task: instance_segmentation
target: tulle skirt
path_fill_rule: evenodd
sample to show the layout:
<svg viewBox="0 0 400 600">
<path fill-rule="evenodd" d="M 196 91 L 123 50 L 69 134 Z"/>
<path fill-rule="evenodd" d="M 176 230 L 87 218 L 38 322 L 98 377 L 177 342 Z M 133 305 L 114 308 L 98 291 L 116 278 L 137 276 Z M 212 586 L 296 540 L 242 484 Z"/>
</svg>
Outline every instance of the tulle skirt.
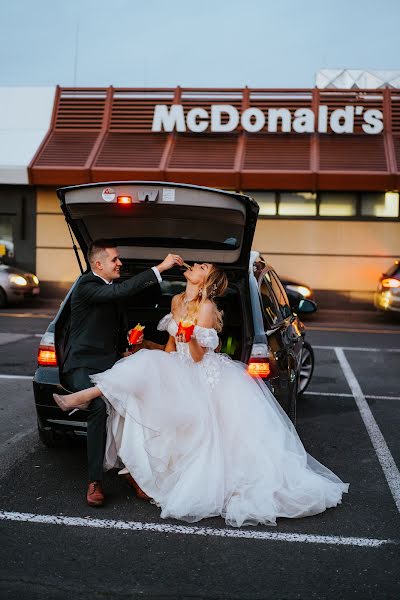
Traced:
<svg viewBox="0 0 400 600">
<path fill-rule="evenodd" d="M 298 518 L 320 513 L 341 503 L 342 494 L 348 491 L 348 485 L 306 452 L 293 425 L 264 383 L 253 379 L 246 373 L 245 365 L 210 351 L 201 362 L 196 363 L 181 354 L 145 349 L 119 361 L 109 370 L 91 377 L 108 401 L 107 442 L 105 457 L 105 470 L 124 464 L 140 486 L 161 509 L 161 517 L 194 522 L 211 516 L 222 516 L 230 526 L 266 524 L 275 525 L 277 517 Z"/>
</svg>

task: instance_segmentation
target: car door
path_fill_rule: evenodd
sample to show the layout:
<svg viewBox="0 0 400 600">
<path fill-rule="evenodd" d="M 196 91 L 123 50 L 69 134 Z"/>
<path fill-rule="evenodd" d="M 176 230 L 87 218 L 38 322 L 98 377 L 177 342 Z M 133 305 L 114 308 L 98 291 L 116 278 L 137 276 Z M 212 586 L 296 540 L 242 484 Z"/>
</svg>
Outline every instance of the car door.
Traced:
<svg viewBox="0 0 400 600">
<path fill-rule="evenodd" d="M 274 363 L 273 374 L 271 381 L 274 392 L 279 401 L 288 414 L 293 416 L 295 412 L 297 378 L 302 342 L 301 333 L 297 326 L 297 317 L 292 313 L 286 293 L 275 272 L 268 266 L 261 274 L 259 280 L 259 287 L 261 302 L 262 303 L 268 343 Z"/>
</svg>

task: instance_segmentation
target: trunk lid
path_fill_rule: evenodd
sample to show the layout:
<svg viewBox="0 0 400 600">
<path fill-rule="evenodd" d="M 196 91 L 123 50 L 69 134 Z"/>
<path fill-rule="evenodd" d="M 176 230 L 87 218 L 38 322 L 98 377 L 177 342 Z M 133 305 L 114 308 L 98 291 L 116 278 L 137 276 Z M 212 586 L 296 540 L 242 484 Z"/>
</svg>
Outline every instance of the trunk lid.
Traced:
<svg viewBox="0 0 400 600">
<path fill-rule="evenodd" d="M 251 247 L 258 214 L 258 205 L 252 198 L 240 194 L 191 185 L 156 182 L 112 182 L 63 187 L 57 191 L 65 217 L 74 233 L 85 256 L 90 242 L 99 238 L 111 239 L 118 245 L 122 259 L 134 262 L 159 261 L 170 251 L 181 254 L 186 261 L 213 262 L 235 268 L 248 270 Z"/>
</svg>

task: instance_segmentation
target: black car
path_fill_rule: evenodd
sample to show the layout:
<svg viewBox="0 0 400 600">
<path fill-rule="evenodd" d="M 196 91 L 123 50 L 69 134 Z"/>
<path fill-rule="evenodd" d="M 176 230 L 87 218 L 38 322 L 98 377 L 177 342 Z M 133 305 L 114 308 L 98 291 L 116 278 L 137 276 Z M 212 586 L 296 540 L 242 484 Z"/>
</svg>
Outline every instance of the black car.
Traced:
<svg viewBox="0 0 400 600">
<path fill-rule="evenodd" d="M 381 276 L 379 280 L 377 289 L 374 296 L 374 305 L 379 311 L 396 313 L 400 316 L 400 261 L 396 260 L 394 264 L 384 273 Z"/>
<path fill-rule="evenodd" d="M 108 237 L 117 243 L 123 263 L 121 279 L 129 277 L 160 261 L 168 251 L 180 253 L 187 262 L 213 262 L 224 268 L 229 280 L 228 292 L 216 301 L 225 314 L 220 349 L 236 359 L 248 364 L 248 372 L 265 380 L 281 405 L 295 423 L 297 396 L 307 386 L 312 374 L 313 362 L 304 379 L 305 356 L 313 358 L 311 347 L 304 342 L 304 326 L 290 305 L 284 289 L 272 267 L 256 260 L 250 253 L 259 208 L 254 200 L 244 195 L 191 185 L 150 182 L 116 182 L 104 184 L 93 184 L 61 188 L 58 192 L 65 217 L 84 255 L 92 239 Z M 86 411 L 78 411 L 71 415 L 62 412 L 53 401 L 52 393 L 68 394 L 58 368 L 63 362 L 70 321 L 70 301 L 72 286 L 53 321 L 49 325 L 40 343 L 38 354 L 38 365 L 33 382 L 40 437 L 47 446 L 54 445 L 61 434 L 85 435 Z M 164 273 L 162 285 L 129 298 L 127 309 L 130 327 L 139 322 L 146 327 L 146 338 L 159 344 L 166 343 L 167 334 L 157 330 L 157 323 L 170 309 L 172 296 L 183 289 L 186 283 L 181 270 L 177 268 Z M 297 313 L 315 311 L 315 303 L 301 298 L 296 309 Z"/>
</svg>

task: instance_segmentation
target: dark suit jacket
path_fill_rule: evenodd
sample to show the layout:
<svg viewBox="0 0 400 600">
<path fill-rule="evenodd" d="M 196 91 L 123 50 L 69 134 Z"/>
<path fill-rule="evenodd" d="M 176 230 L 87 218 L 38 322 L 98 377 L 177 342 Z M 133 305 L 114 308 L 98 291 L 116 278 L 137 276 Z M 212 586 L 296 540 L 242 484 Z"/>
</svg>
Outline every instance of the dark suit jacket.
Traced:
<svg viewBox="0 0 400 600">
<path fill-rule="evenodd" d="M 71 295 L 71 317 L 70 330 L 65 350 L 65 359 L 62 369 L 64 373 L 76 368 L 84 367 L 97 369 L 102 371 L 112 367 L 119 357 L 121 330 L 123 323 L 121 307 L 121 301 L 145 289 L 158 283 L 157 278 L 153 270 L 149 269 L 121 283 L 115 282 L 111 285 L 107 285 L 103 280 L 89 272 L 81 276 Z M 126 335 L 126 331 L 122 332 Z"/>
</svg>

